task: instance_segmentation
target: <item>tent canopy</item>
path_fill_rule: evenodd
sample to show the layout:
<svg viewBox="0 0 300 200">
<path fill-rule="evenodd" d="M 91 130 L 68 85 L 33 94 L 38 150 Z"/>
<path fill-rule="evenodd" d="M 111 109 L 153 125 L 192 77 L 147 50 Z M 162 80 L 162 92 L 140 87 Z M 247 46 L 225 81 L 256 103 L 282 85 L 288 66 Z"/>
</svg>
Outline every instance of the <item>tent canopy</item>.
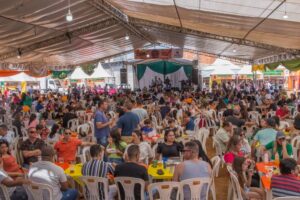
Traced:
<svg viewBox="0 0 300 200">
<path fill-rule="evenodd" d="M 109 74 L 103 67 L 100 62 L 99 62 L 97 67 L 95 68 L 93 73 L 89 78 L 95 79 L 98 78 L 109 78 L 113 76 Z"/>
<path fill-rule="evenodd" d="M 168 45 L 252 62 L 270 56 L 281 54 L 287 54 L 299 58 L 300 50 L 300 2 L 296 0 L 281 1 L 269 0 L 254 1 L 250 0 L 220 0 L 216 1 L 206 0 L 110 0 L 103 1 L 97 0 L 92 1 L 86 0 L 70 1 L 70 7 L 68 1 L 46 0 L 48 1 L 35 0 L 27 1 L 11 0 L 1 2 L 0 11 L 0 24 L 6 24 L 0 27 L 0 60 L 4 63 L 35 65 L 48 67 L 65 66 L 76 66 L 82 63 L 93 62 L 149 45 L 159 43 Z M 71 22 L 67 22 L 65 18 L 69 7 L 75 19 Z M 288 19 L 282 19 L 285 12 L 289 15 Z M 124 39 L 127 34 L 129 39 Z M 19 53 L 20 59 L 16 58 Z"/>
<path fill-rule="evenodd" d="M 15 75 L 5 77 L 1 77 L 0 80 L 6 82 L 20 82 L 24 81 L 29 82 L 36 82 L 40 80 L 40 78 L 37 78 L 30 76 L 23 72 L 19 73 Z"/>
<path fill-rule="evenodd" d="M 87 79 L 91 77 L 89 76 L 84 72 L 83 71 L 81 68 L 82 67 L 77 67 L 69 77 L 69 79 L 74 80 L 76 80 Z"/>
</svg>

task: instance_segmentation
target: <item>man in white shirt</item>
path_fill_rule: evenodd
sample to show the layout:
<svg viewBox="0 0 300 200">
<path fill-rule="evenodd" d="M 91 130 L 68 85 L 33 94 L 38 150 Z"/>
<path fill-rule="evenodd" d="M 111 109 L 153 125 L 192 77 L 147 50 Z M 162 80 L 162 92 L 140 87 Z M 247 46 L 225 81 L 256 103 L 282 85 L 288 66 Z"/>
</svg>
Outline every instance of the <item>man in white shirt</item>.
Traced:
<svg viewBox="0 0 300 200">
<path fill-rule="evenodd" d="M 15 134 L 11 131 L 8 131 L 8 129 L 6 125 L 5 124 L 1 124 L 3 125 L 0 125 L 0 139 L 4 139 L 5 140 L 10 144 L 12 144 L 13 140 L 13 134 Z"/>
<path fill-rule="evenodd" d="M 53 190 L 53 199 L 56 200 L 76 200 L 78 195 L 78 193 L 76 190 L 68 188 L 67 178 L 65 174 L 63 169 L 53 163 L 54 159 L 55 152 L 52 146 L 43 146 L 41 152 L 41 154 L 42 160 L 35 163 L 30 167 L 28 175 L 29 179 L 34 182 L 45 184 L 49 185 Z"/>
<path fill-rule="evenodd" d="M 222 126 L 217 132 L 215 136 L 216 140 L 220 143 L 221 147 L 223 153 L 225 153 L 227 145 L 227 144 L 229 140 L 232 135 L 232 126 L 230 122 L 226 121 L 224 121 Z"/>
<path fill-rule="evenodd" d="M 27 200 L 27 194 L 25 190 L 22 186 L 24 184 L 29 184 L 30 182 L 30 181 L 20 177 L 15 179 L 13 179 L 10 177 L 8 175 L 3 169 L 3 163 L 1 158 L 0 161 L 0 183 L 7 187 L 8 192 L 11 200 Z M 6 199 L 1 195 L 3 195 L 1 191 L 0 193 L 0 199 Z"/>
</svg>

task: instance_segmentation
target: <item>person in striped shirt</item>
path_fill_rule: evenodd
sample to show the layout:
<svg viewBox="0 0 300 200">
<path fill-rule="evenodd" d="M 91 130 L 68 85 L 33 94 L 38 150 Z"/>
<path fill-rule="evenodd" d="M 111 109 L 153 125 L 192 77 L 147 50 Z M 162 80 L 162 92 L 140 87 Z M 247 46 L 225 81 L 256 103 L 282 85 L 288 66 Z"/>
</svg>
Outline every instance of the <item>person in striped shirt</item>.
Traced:
<svg viewBox="0 0 300 200">
<path fill-rule="evenodd" d="M 296 196 L 300 196 L 300 180 L 298 176 L 298 172 L 297 163 L 294 159 L 290 158 L 287 158 L 280 161 L 280 166 L 279 164 L 280 172 L 282 174 L 272 176 L 271 183 L 271 187 L 274 199 L 275 197 Z"/>
<path fill-rule="evenodd" d="M 114 169 L 112 165 L 102 160 L 102 154 L 103 150 L 102 150 L 100 145 L 96 144 L 90 147 L 90 154 L 92 158 L 91 160 L 85 163 L 84 164 L 82 168 L 82 175 L 85 176 L 91 176 L 107 178 L 108 173 L 109 174 L 114 174 Z M 109 198 L 107 199 L 114 199 L 117 193 L 117 189 L 115 185 L 111 185 L 110 187 L 109 185 Z M 106 199 L 104 195 L 103 186 L 102 188 L 99 184 L 99 192 L 100 200 L 102 200 Z"/>
</svg>

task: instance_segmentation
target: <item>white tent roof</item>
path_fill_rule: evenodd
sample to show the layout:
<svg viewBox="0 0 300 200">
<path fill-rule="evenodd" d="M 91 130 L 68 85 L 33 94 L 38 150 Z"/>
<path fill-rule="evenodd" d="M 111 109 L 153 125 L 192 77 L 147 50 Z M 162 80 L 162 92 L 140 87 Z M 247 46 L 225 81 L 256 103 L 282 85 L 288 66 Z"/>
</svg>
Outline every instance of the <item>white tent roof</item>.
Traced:
<svg viewBox="0 0 300 200">
<path fill-rule="evenodd" d="M 103 68 L 101 63 L 99 62 L 97 67 L 95 68 L 93 74 L 88 78 L 108 78 L 113 76 L 111 75 Z"/>
<path fill-rule="evenodd" d="M 227 60 L 220 59 L 216 59 L 214 63 L 213 64 L 206 67 L 202 70 L 202 74 L 204 77 L 208 77 L 211 75 L 224 75 L 237 74 L 241 69 L 242 68 L 238 66 Z"/>
<path fill-rule="evenodd" d="M 69 79 L 77 80 L 80 79 L 87 79 L 91 77 L 89 76 L 84 72 L 83 71 L 81 68 L 82 67 L 77 67 L 70 76 Z"/>
<path fill-rule="evenodd" d="M 36 82 L 34 81 L 39 81 L 40 78 L 37 78 L 30 76 L 23 72 L 20 73 L 12 76 L 5 77 L 1 77 L 1 81 L 10 82 L 8 81 L 15 82 L 29 81 Z"/>
<path fill-rule="evenodd" d="M 239 70 L 237 74 L 240 75 L 249 75 L 253 74 L 252 70 L 252 66 L 250 65 L 243 65 L 241 69 Z M 259 71 L 258 70 L 256 74 L 260 74 L 259 75 L 263 73 Z"/>
</svg>

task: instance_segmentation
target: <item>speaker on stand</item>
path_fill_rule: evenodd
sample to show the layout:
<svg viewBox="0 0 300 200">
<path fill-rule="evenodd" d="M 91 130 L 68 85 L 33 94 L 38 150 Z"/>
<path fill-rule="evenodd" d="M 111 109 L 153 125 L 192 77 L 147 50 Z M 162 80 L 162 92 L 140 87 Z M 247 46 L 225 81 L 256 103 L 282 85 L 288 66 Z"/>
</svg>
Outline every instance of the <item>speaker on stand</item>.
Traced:
<svg viewBox="0 0 300 200">
<path fill-rule="evenodd" d="M 128 82 L 127 72 L 127 68 L 121 68 L 120 71 L 120 83 L 123 84 L 127 84 Z"/>
</svg>

